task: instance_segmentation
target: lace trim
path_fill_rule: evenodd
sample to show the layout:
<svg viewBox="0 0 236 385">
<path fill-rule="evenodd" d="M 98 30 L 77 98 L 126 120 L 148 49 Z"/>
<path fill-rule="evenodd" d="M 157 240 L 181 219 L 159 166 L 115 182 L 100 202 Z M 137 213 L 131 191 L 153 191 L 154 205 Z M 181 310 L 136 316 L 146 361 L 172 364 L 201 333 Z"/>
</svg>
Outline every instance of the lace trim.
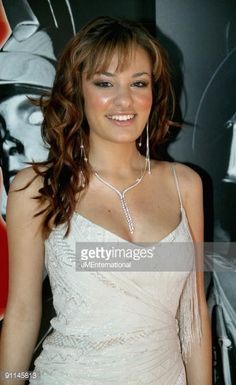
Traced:
<svg viewBox="0 0 236 385">
<path fill-rule="evenodd" d="M 82 335 L 79 337 L 70 336 L 66 336 L 57 331 L 55 331 L 48 336 L 46 341 L 46 345 L 51 345 L 60 347 L 65 348 L 72 348 L 77 349 L 77 348 L 89 350 L 97 351 L 105 349 L 110 346 L 116 345 L 120 345 L 130 343 L 141 340 L 147 337 L 152 337 L 158 340 L 158 330 L 154 329 L 148 330 L 142 329 L 127 333 L 120 333 L 114 336 L 109 334 L 104 336 L 104 340 L 96 341 L 91 341 L 87 335 Z"/>
</svg>

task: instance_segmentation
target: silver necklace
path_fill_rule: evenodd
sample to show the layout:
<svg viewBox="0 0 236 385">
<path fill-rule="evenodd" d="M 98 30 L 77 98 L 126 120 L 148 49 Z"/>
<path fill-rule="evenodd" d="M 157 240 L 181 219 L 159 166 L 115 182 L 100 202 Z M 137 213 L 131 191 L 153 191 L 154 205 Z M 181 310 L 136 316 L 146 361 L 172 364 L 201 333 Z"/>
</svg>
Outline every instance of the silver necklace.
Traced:
<svg viewBox="0 0 236 385">
<path fill-rule="evenodd" d="M 120 199 L 121 205 L 122 208 L 125 215 L 126 221 L 127 221 L 130 233 L 133 234 L 134 232 L 134 225 L 133 220 L 130 213 L 127 203 L 125 199 L 125 194 L 131 189 L 135 187 L 142 181 L 145 174 L 146 170 L 147 163 L 146 162 L 144 170 L 141 176 L 131 185 L 126 188 L 122 191 L 120 191 L 113 186 L 108 182 L 103 179 L 97 172 L 94 172 L 94 175 L 104 184 L 111 189 L 116 192 Z"/>
</svg>

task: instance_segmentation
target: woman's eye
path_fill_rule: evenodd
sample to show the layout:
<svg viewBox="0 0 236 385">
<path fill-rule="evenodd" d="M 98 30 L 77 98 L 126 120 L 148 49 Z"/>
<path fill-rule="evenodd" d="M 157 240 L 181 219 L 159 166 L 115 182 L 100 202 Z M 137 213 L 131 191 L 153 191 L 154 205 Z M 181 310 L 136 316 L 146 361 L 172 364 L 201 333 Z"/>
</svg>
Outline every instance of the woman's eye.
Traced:
<svg viewBox="0 0 236 385">
<path fill-rule="evenodd" d="M 98 81 L 93 83 L 98 87 L 106 88 L 111 87 L 112 87 L 112 84 L 109 82 L 102 81 Z"/>
<path fill-rule="evenodd" d="M 133 86 L 140 88 L 147 87 L 148 86 L 148 82 L 142 81 L 138 81 L 134 83 Z"/>
</svg>

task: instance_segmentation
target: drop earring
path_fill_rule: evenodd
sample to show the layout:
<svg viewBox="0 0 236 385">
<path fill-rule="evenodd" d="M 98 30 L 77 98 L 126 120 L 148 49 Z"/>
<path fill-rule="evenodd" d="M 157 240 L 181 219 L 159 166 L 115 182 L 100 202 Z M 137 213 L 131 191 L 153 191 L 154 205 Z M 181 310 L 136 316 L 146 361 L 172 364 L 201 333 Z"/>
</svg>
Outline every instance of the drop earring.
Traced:
<svg viewBox="0 0 236 385">
<path fill-rule="evenodd" d="M 149 141 L 149 122 L 147 122 L 146 129 L 146 162 L 148 169 L 148 174 L 151 174 L 150 160 L 150 156 Z"/>
<path fill-rule="evenodd" d="M 86 163 L 88 160 L 86 156 L 85 150 L 82 138 L 81 137 L 80 151 L 81 159 L 83 158 Z"/>
<path fill-rule="evenodd" d="M 83 171 L 81 170 L 79 173 L 79 184 L 83 187 L 81 188 L 85 188 L 85 179 Z"/>
<path fill-rule="evenodd" d="M 140 136 L 138 144 L 139 148 L 141 148 L 142 144 L 142 133 L 141 136 Z"/>
<path fill-rule="evenodd" d="M 83 159 L 85 163 L 86 161 L 87 163 L 88 159 L 86 156 L 85 150 L 83 142 L 83 140 L 81 137 L 80 152 L 81 161 Z M 79 174 L 80 184 L 82 187 L 83 189 L 85 186 L 85 178 L 83 170 L 81 169 Z"/>
</svg>

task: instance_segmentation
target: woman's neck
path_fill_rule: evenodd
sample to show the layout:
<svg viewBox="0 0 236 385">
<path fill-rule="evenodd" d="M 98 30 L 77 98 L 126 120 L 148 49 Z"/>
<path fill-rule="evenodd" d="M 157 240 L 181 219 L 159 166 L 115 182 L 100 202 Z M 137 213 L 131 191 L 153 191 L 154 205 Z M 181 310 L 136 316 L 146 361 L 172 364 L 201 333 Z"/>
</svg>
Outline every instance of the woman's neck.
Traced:
<svg viewBox="0 0 236 385">
<path fill-rule="evenodd" d="M 123 178 L 129 177 L 136 174 L 142 169 L 144 169 L 145 163 L 145 159 L 140 154 L 136 147 L 135 143 L 113 143 L 109 142 L 107 145 L 103 143 L 103 146 L 94 146 L 90 143 L 89 161 L 93 170 L 108 177 L 111 175 L 118 178 L 120 177 Z"/>
</svg>

